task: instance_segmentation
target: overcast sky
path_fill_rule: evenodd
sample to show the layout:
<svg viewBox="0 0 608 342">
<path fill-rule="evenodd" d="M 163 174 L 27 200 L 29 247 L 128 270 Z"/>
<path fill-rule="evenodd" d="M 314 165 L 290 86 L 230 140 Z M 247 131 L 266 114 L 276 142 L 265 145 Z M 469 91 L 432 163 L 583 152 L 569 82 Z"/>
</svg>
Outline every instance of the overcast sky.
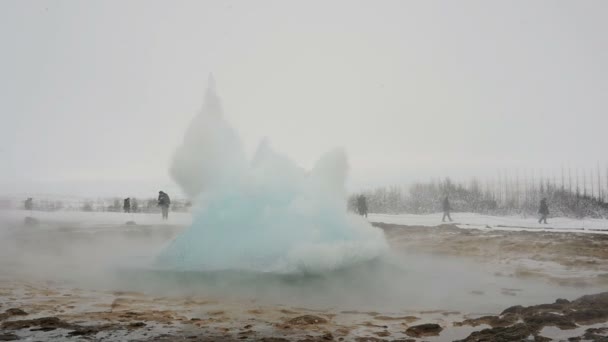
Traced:
<svg viewBox="0 0 608 342">
<path fill-rule="evenodd" d="M 346 148 L 350 158 L 352 183 L 365 185 L 397 183 L 439 176 L 495 176 L 498 169 L 557 171 L 562 164 L 589 168 L 607 163 L 608 97 L 608 1 L 136 1 L 44 1 L 0 0 L 0 176 L 5 189 L 32 182 L 97 182 L 116 182 L 169 183 L 168 164 L 189 122 L 201 105 L 209 72 L 214 74 L 228 119 L 240 133 L 250 154 L 261 137 L 268 137 L 275 148 L 308 169 L 321 153 L 338 145 Z"/>
</svg>

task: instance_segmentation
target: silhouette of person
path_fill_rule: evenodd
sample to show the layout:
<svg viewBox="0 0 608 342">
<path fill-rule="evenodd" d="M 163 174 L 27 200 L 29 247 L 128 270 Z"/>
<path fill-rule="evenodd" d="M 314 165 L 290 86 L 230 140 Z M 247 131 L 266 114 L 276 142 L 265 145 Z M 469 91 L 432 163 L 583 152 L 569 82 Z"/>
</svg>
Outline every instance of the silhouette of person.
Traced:
<svg viewBox="0 0 608 342">
<path fill-rule="evenodd" d="M 161 208 L 162 213 L 162 217 L 165 221 L 166 220 L 168 219 L 168 215 L 170 204 L 170 200 L 169 195 L 162 191 L 159 191 L 158 204 Z"/>
<path fill-rule="evenodd" d="M 546 198 L 543 198 L 540 202 L 539 213 L 541 216 L 538 222 L 538 223 L 542 223 L 547 224 L 547 217 L 549 214 L 549 209 L 548 207 Z"/>
<path fill-rule="evenodd" d="M 446 216 L 448 218 L 451 223 L 452 221 L 452 217 L 451 219 L 450 212 L 451 208 L 448 197 L 447 195 L 442 202 L 442 207 L 443 213 L 442 222 L 446 222 L 445 221 Z"/>
<path fill-rule="evenodd" d="M 125 198 L 123 202 L 123 209 L 125 213 L 130 213 L 131 211 L 131 207 L 130 198 Z"/>
<path fill-rule="evenodd" d="M 360 195 L 357 199 L 357 207 L 358 211 L 361 216 L 365 216 L 367 218 L 368 213 L 368 209 L 367 205 L 366 198 L 364 195 Z"/>
<path fill-rule="evenodd" d="M 27 210 L 32 210 L 33 208 L 33 199 L 30 197 L 29 199 L 28 197 L 24 203 L 24 208 Z"/>
</svg>

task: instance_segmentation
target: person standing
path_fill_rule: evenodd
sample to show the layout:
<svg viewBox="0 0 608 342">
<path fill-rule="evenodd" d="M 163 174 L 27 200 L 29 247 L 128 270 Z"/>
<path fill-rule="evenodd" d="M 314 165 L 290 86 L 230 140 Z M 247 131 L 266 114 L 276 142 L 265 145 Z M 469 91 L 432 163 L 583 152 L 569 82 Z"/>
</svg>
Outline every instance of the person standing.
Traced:
<svg viewBox="0 0 608 342">
<path fill-rule="evenodd" d="M 126 213 L 130 213 L 131 211 L 131 207 L 130 198 L 125 198 L 123 201 L 123 211 Z"/>
<path fill-rule="evenodd" d="M 549 211 L 546 198 L 543 198 L 540 203 L 539 212 L 539 213 L 541 216 L 538 222 L 539 224 L 542 223 L 547 224 L 547 216 L 549 215 Z"/>
<path fill-rule="evenodd" d="M 357 203 L 358 211 L 361 216 L 365 216 L 367 218 L 368 213 L 368 209 L 367 205 L 366 198 L 364 195 L 360 195 L 357 199 Z"/>
<path fill-rule="evenodd" d="M 28 197 L 24 203 L 24 206 L 25 210 L 30 210 L 30 212 L 33 208 L 33 199 L 30 197 L 29 199 Z"/>
<path fill-rule="evenodd" d="M 451 219 L 450 212 L 451 208 L 448 197 L 447 195 L 442 202 L 442 207 L 443 213 L 442 222 L 445 222 L 446 217 L 448 218 L 451 223 L 452 221 L 452 217 Z"/>
<path fill-rule="evenodd" d="M 170 200 L 169 195 L 162 191 L 159 191 L 158 204 L 161 208 L 163 221 L 164 220 L 168 220 L 168 215 L 170 204 Z"/>
</svg>

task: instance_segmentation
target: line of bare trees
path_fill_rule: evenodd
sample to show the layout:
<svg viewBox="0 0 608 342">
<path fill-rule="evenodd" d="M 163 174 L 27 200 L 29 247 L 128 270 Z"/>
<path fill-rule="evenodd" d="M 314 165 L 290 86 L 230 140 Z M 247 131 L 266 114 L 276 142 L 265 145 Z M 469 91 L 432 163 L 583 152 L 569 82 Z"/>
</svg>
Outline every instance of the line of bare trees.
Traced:
<svg viewBox="0 0 608 342">
<path fill-rule="evenodd" d="M 381 187 L 350 195 L 348 202 L 349 209 L 354 211 L 356 207 L 356 198 L 362 194 L 366 197 L 369 211 L 373 213 L 409 213 L 422 214 L 440 211 L 442 198 L 449 196 L 451 204 L 455 211 L 502 215 L 513 214 L 536 215 L 541 198 L 547 198 L 552 216 L 608 218 L 608 167 L 602 175 L 599 164 L 595 170 L 575 170 L 562 168 L 558 174 L 545 175 L 541 173 L 536 175 L 532 172 L 509 172 L 505 170 L 499 171 L 496 179 L 483 182 L 476 178 L 466 182 L 454 182 L 449 178 L 416 183 L 409 186 L 397 186 Z"/>
<path fill-rule="evenodd" d="M 45 211 L 56 211 L 63 210 L 93 212 L 123 212 L 123 199 L 119 198 L 80 199 L 74 200 L 47 199 L 45 198 L 33 198 L 32 210 Z M 130 205 L 131 203 L 131 212 L 136 213 L 160 213 L 160 209 L 155 198 L 150 198 L 139 200 L 131 196 Z M 171 211 L 178 212 L 185 212 L 190 210 L 191 202 L 184 199 L 174 199 L 171 204 Z M 24 202 L 12 204 L 8 203 L 4 206 L 9 207 L 24 208 Z"/>
</svg>

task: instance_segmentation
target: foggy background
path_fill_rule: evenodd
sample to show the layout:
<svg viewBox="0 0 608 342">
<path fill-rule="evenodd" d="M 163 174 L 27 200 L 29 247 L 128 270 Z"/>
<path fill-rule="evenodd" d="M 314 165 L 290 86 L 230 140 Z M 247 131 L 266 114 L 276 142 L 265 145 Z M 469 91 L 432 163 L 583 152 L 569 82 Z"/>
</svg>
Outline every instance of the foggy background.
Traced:
<svg viewBox="0 0 608 342">
<path fill-rule="evenodd" d="M 558 172 L 561 165 L 584 168 L 606 167 L 605 134 L 608 124 L 608 66 L 607 3 L 602 1 L 523 1 L 497 2 L 475 1 L 306 1 L 126 1 L 0 1 L 0 120 L 0 193 L 52 192 L 83 195 L 146 194 L 161 187 L 170 192 L 175 191 L 166 169 L 187 125 L 201 106 L 209 72 L 214 74 L 227 117 L 241 135 L 250 156 L 262 136 L 305 168 L 310 168 L 319 154 L 334 146 L 346 147 L 351 165 L 350 189 L 440 177 L 495 177 L 498 169 Z"/>
</svg>

